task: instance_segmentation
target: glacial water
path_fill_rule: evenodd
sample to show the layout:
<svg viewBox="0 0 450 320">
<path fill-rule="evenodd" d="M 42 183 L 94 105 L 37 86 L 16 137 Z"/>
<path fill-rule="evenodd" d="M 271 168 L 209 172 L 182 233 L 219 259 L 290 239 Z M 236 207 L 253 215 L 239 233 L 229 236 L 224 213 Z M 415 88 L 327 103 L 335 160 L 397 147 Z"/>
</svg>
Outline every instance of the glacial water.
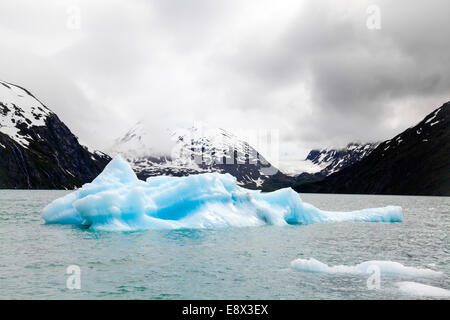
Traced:
<svg viewBox="0 0 450 320">
<path fill-rule="evenodd" d="M 302 199 L 323 210 L 346 211 L 396 205 L 403 207 L 404 222 L 399 223 L 344 222 L 303 225 L 236 227 L 205 229 L 153 230 L 127 232 L 91 230 L 72 225 L 45 224 L 41 217 L 43 207 L 69 191 L 49 191 L 1 190 L 0 195 L 0 299 L 442 299 L 450 299 L 446 295 L 450 289 L 450 197 L 428 197 L 301 194 Z M 402 269 L 397 273 L 387 273 L 381 268 L 379 289 L 368 290 L 367 279 L 372 275 L 361 271 L 360 267 L 364 262 L 374 260 L 395 262 L 414 269 Z M 292 267 L 291 262 L 314 259 L 330 267 L 331 272 L 319 272 L 315 269 L 307 271 Z M 81 270 L 80 289 L 68 290 L 66 268 L 76 264 Z M 433 270 L 440 274 L 425 272 L 415 272 L 422 269 Z"/>
</svg>

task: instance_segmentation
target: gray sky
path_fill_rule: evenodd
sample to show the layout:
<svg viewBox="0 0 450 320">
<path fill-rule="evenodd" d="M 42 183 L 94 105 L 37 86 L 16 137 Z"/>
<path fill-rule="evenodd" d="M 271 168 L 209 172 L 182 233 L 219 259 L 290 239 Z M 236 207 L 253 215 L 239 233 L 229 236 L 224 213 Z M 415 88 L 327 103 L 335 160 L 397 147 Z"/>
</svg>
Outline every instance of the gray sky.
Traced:
<svg viewBox="0 0 450 320">
<path fill-rule="evenodd" d="M 304 155 L 307 150 L 316 147 L 342 146 L 351 141 L 371 141 L 389 138 L 417 122 L 424 116 L 450 99 L 450 43 L 448 39 L 450 2 L 445 0 L 414 1 L 400 0 L 373 1 L 225 0 L 173 0 L 147 1 L 113 0 L 91 1 L 8 0 L 0 2 L 0 78 L 26 87 L 58 115 L 84 143 L 103 149 L 136 122 L 142 119 L 155 132 L 171 127 L 184 126 L 196 121 L 231 129 L 279 129 L 282 156 Z M 369 29 L 366 24 L 370 15 L 365 10 L 374 3 L 381 9 L 381 29 Z"/>
</svg>

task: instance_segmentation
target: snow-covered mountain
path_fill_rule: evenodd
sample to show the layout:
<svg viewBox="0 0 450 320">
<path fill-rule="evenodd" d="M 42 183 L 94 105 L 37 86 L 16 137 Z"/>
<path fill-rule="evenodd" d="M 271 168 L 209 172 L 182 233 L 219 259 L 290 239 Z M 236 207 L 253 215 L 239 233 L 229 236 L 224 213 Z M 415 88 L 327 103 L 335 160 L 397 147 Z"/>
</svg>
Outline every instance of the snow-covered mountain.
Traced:
<svg viewBox="0 0 450 320">
<path fill-rule="evenodd" d="M 294 186 L 295 190 L 302 192 L 351 193 L 388 194 L 431 195 L 450 196 L 450 102 L 449 101 L 429 114 L 415 126 L 411 127 L 394 137 L 381 143 L 367 155 L 360 160 L 336 173 L 315 181 L 299 180 Z"/>
<path fill-rule="evenodd" d="M 49 109 L 27 90 L 19 86 L 0 80 L 0 188 L 59 188 L 71 189 L 91 180 L 102 170 L 110 158 L 101 152 L 90 152 L 87 147 L 80 146 L 77 138 L 59 119 L 56 114 Z"/>
<path fill-rule="evenodd" d="M 327 176 L 359 161 L 370 154 L 380 143 L 367 143 L 363 144 L 357 143 L 349 143 L 345 148 L 339 149 L 331 149 L 311 150 L 305 160 L 306 161 L 310 161 L 312 164 L 321 168 L 319 174 L 323 176 Z"/>
<path fill-rule="evenodd" d="M 28 134 L 23 130 L 36 126 L 45 126 L 45 121 L 52 113 L 49 109 L 33 96 L 26 90 L 18 86 L 6 82 L 0 81 L 0 132 L 5 134 L 24 147 L 28 148 L 30 141 L 40 137 Z"/>
<path fill-rule="evenodd" d="M 303 178 L 312 178 L 312 176 L 319 177 L 323 177 L 339 171 L 348 166 L 359 161 L 368 155 L 377 147 L 378 143 L 367 143 L 363 144 L 359 143 L 349 143 L 345 148 L 335 149 L 337 148 L 327 149 L 314 149 L 309 152 L 306 158 L 302 160 L 296 159 L 297 160 L 282 161 L 281 170 L 286 174 L 295 177 L 302 175 Z"/>
<path fill-rule="evenodd" d="M 273 175 L 278 173 L 277 169 L 272 166 L 261 154 L 246 142 L 226 130 L 218 128 L 211 128 L 204 125 L 198 125 L 185 129 L 178 129 L 166 132 L 171 144 L 171 151 L 164 154 L 152 147 L 147 141 L 151 133 L 142 122 L 139 122 L 124 135 L 116 140 L 108 153 L 114 156 L 119 153 L 130 162 L 137 175 L 142 179 L 152 176 L 163 175 L 183 176 L 196 173 L 213 172 L 229 173 L 237 178 L 239 184 L 249 187 L 258 188 Z"/>
</svg>

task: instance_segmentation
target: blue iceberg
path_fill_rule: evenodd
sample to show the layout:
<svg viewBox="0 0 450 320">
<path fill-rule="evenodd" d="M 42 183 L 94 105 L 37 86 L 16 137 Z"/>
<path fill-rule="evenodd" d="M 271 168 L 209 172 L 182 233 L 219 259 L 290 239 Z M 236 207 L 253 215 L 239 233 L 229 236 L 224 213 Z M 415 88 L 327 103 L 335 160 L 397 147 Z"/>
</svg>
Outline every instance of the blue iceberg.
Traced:
<svg viewBox="0 0 450 320">
<path fill-rule="evenodd" d="M 209 173 L 180 177 L 159 176 L 149 178 L 145 181 L 139 180 L 128 163 L 119 154 L 105 168 L 103 172 L 90 183 L 84 184 L 80 189 L 55 200 L 44 208 L 42 216 L 46 223 L 74 224 L 100 230 L 122 230 L 198 228 L 207 228 L 257 226 L 268 224 L 277 225 L 354 221 L 373 222 L 401 222 L 403 218 L 401 207 L 391 206 L 347 212 L 324 211 L 302 201 L 299 195 L 290 188 L 281 189 L 270 193 L 263 193 L 257 190 L 249 190 L 238 186 L 234 177 L 228 174 Z"/>
</svg>

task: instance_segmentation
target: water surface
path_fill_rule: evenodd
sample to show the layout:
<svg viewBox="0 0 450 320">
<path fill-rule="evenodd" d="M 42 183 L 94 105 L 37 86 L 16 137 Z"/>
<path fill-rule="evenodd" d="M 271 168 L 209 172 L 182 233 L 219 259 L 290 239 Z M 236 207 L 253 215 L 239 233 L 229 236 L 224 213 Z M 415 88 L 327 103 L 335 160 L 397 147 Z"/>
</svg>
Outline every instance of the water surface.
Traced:
<svg viewBox="0 0 450 320">
<path fill-rule="evenodd" d="M 429 197 L 301 194 L 303 200 L 325 210 L 352 210 L 398 204 L 403 207 L 404 223 L 342 223 L 287 226 L 272 226 L 216 229 L 154 230 L 134 232 L 110 232 L 92 231 L 69 225 L 44 225 L 41 216 L 42 207 L 68 191 L 55 191 L 1 190 L 0 198 L 0 299 L 413 299 L 418 297 L 399 290 L 395 283 L 401 281 L 413 281 L 450 290 L 450 197 Z M 311 273 L 296 271 L 290 268 L 290 262 L 297 258 L 314 258 L 330 265 L 353 265 L 370 260 L 387 260 L 399 262 L 407 266 L 432 269 L 443 272 L 445 276 L 434 278 L 413 278 L 406 276 L 381 275 L 381 286 L 379 290 L 368 290 L 366 283 L 368 275 Z M 81 290 L 66 289 L 66 267 L 77 264 L 81 269 Z"/>
</svg>

